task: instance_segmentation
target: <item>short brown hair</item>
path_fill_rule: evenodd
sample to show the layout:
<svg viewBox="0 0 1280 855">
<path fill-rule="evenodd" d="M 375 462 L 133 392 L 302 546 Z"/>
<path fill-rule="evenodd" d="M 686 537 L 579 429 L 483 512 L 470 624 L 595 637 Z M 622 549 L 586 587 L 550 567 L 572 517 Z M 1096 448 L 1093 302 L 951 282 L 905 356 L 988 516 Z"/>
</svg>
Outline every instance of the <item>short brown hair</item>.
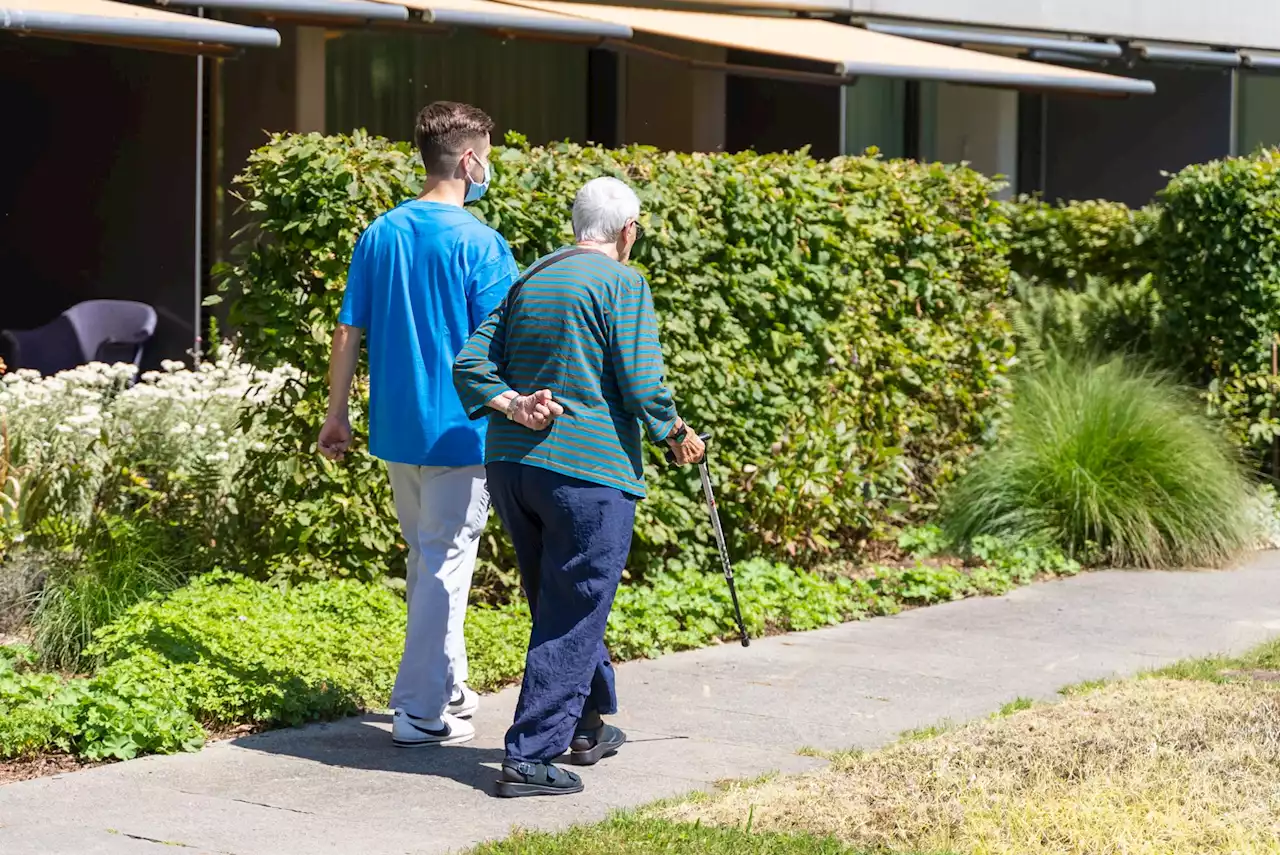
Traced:
<svg viewBox="0 0 1280 855">
<path fill-rule="evenodd" d="M 440 176 L 451 170 L 460 156 L 469 148 L 478 148 L 487 141 L 495 126 L 492 118 L 479 108 L 459 102 L 437 101 L 424 108 L 418 115 L 415 127 L 414 140 L 428 174 Z"/>
</svg>

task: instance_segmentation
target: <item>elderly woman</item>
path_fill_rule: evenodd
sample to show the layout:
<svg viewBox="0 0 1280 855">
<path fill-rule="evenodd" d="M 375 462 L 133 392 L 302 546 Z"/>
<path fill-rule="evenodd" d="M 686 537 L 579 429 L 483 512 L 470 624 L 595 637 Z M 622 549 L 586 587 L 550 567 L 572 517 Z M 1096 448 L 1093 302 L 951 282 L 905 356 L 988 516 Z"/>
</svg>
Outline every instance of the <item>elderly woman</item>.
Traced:
<svg viewBox="0 0 1280 855">
<path fill-rule="evenodd" d="M 678 464 L 698 463 L 704 452 L 703 442 L 680 420 L 666 382 L 651 293 L 645 280 L 626 263 L 640 233 L 638 197 L 625 183 L 611 177 L 588 181 L 575 198 L 572 217 L 576 244 L 539 260 L 513 286 L 504 303 L 473 335 L 455 362 L 454 381 L 465 408 L 474 418 L 505 413 L 491 424 L 486 445 L 486 466 L 493 503 L 513 542 L 533 620 L 523 685 L 513 725 L 506 735 L 506 756 L 496 793 L 508 797 L 578 793 L 584 788 L 580 777 L 551 764 L 558 757 L 573 765 L 593 765 L 625 744 L 625 733 L 600 718 L 617 712 L 614 676 L 604 638 L 606 623 L 630 549 L 637 500 L 644 497 L 641 425 L 651 441 L 668 445 Z M 533 406 L 553 419 L 547 429 L 532 430 L 511 417 Z"/>
</svg>

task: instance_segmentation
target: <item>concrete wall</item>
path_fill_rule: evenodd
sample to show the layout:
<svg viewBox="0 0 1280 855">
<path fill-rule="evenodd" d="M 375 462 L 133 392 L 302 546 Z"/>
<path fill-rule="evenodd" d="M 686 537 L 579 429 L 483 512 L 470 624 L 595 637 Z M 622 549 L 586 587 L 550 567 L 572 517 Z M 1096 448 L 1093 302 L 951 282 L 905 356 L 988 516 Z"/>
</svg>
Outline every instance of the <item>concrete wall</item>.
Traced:
<svg viewBox="0 0 1280 855">
<path fill-rule="evenodd" d="M 1272 0 L 1066 0 L 848 0 L 853 14 L 893 16 L 935 21 L 1051 31 L 1220 45 L 1280 49 L 1280 3 Z"/>
<path fill-rule="evenodd" d="M 933 126 L 933 157 L 944 162 L 968 162 L 973 168 L 990 176 L 1003 176 L 1008 184 L 1002 195 L 1008 197 L 1017 183 L 1018 155 L 1018 97 L 1015 91 L 943 84 L 937 88 L 936 114 Z"/>
<path fill-rule="evenodd" d="M 697 70 L 660 58 L 637 53 L 627 53 L 621 63 L 622 97 L 620 132 L 622 142 L 657 146 L 661 149 L 680 151 L 716 151 L 725 147 L 726 76 L 720 72 Z M 638 44 L 665 52 L 711 62 L 725 62 L 726 52 L 723 48 L 637 34 L 634 41 Z"/>
</svg>

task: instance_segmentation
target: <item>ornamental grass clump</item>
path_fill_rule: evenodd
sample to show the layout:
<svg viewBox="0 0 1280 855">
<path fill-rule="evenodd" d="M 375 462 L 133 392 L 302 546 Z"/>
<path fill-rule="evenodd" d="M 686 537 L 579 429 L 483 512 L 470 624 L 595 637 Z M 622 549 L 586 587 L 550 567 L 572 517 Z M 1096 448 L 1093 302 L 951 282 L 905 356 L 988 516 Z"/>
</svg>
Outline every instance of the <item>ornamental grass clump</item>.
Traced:
<svg viewBox="0 0 1280 855">
<path fill-rule="evenodd" d="M 1231 561 L 1257 539 L 1249 512 L 1250 486 L 1236 453 L 1217 426 L 1204 416 L 1190 395 L 1164 374 L 1118 359 L 1095 363 L 1056 357 L 1018 379 L 999 443 L 975 460 L 968 473 L 951 488 L 944 504 L 945 528 L 958 541 L 969 541 L 980 535 L 996 535 L 1052 543 L 1085 562 L 1126 567 L 1220 566 Z"/>
</svg>

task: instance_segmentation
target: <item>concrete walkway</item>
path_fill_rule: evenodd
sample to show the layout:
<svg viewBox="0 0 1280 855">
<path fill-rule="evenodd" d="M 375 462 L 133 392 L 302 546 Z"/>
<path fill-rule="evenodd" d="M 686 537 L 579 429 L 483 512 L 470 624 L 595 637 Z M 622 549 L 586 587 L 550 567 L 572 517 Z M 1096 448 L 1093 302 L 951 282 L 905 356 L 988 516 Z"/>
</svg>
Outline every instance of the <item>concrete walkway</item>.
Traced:
<svg viewBox="0 0 1280 855">
<path fill-rule="evenodd" d="M 1237 571 L 1218 573 L 1099 573 L 1019 590 L 1004 598 L 966 601 L 811 633 L 762 640 L 748 649 L 726 646 L 620 666 L 619 683 L 625 709 L 616 720 L 634 740 L 621 754 L 584 773 L 587 789 L 581 796 L 507 802 L 488 795 L 516 695 L 510 690 L 484 700 L 474 744 L 444 749 L 398 750 L 389 745 L 387 717 L 373 716 L 216 744 L 195 755 L 155 758 L 0 787 L 0 853 L 233 853 L 237 855 L 445 853 L 506 834 L 512 826 L 551 828 L 602 818 L 609 810 L 685 793 L 724 778 L 812 768 L 817 762 L 796 755 L 799 747 L 843 748 L 884 744 L 905 729 L 982 715 L 1019 696 L 1051 699 L 1063 684 L 1131 672 L 1195 655 L 1241 650 L 1280 633 L 1280 554 L 1268 552 Z"/>
</svg>

